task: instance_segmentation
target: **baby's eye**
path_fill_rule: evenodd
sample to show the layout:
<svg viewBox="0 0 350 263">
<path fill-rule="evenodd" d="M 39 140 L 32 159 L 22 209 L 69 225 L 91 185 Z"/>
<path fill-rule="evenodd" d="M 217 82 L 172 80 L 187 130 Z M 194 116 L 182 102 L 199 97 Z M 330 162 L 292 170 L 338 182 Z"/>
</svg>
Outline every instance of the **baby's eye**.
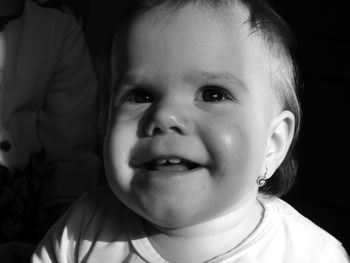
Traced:
<svg viewBox="0 0 350 263">
<path fill-rule="evenodd" d="M 222 87 L 213 85 L 208 85 L 201 88 L 201 92 L 199 100 L 202 100 L 206 102 L 218 102 L 228 100 L 232 100 L 232 97 L 228 91 Z"/>
<path fill-rule="evenodd" d="M 151 93 L 141 88 L 131 89 L 126 95 L 124 101 L 132 103 L 149 103 L 153 101 L 153 97 L 152 97 Z"/>
</svg>

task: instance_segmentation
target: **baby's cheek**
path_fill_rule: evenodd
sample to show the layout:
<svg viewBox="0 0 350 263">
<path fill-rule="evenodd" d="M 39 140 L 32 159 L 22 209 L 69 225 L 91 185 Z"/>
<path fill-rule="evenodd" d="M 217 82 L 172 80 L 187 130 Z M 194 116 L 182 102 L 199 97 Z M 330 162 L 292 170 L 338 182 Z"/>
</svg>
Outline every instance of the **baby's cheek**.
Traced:
<svg viewBox="0 0 350 263">
<path fill-rule="evenodd" d="M 212 158 L 214 162 L 214 167 L 212 175 L 216 180 L 216 182 L 223 185 L 219 187 L 227 188 L 236 193 L 243 191 L 247 188 L 251 187 L 253 183 L 259 162 L 257 156 L 255 146 L 255 139 L 245 128 L 245 126 L 240 126 L 233 123 L 228 123 L 215 130 L 213 128 L 213 134 L 216 133 L 216 136 L 211 136 L 210 145 L 207 147 L 210 149 Z"/>
<path fill-rule="evenodd" d="M 135 128 L 129 125 L 124 125 L 117 122 L 112 128 L 111 126 L 107 135 L 105 143 L 104 157 L 106 160 L 106 167 L 108 169 L 110 180 L 112 180 L 122 188 L 126 190 L 130 188 L 132 177 L 132 171 L 129 166 L 129 159 L 131 150 L 136 143 L 136 135 Z"/>
</svg>

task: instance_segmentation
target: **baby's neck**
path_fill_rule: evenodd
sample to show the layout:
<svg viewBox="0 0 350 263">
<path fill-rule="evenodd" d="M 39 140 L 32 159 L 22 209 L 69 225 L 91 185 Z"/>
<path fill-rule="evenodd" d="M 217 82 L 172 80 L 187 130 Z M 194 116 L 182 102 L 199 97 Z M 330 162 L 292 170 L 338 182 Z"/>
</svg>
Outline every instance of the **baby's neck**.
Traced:
<svg viewBox="0 0 350 263">
<path fill-rule="evenodd" d="M 151 243 L 157 252 L 166 260 L 172 262 L 202 262 L 224 253 L 236 247 L 246 239 L 258 226 L 263 216 L 263 209 L 258 201 L 255 199 L 220 217 L 195 225 L 182 228 L 170 229 L 157 226 L 145 222 L 145 229 Z"/>
</svg>

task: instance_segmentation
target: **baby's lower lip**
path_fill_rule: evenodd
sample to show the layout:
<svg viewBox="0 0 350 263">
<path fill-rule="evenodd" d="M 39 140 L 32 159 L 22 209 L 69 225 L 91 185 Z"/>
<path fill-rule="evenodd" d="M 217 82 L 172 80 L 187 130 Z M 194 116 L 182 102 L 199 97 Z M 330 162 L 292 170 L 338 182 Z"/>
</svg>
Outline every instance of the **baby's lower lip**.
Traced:
<svg viewBox="0 0 350 263">
<path fill-rule="evenodd" d="M 178 160 L 174 162 L 163 160 L 153 160 L 146 163 L 136 166 L 136 168 L 149 171 L 170 172 L 184 172 L 192 170 L 198 167 L 199 165 L 190 161 L 182 160 Z"/>
<path fill-rule="evenodd" d="M 181 164 L 174 164 L 170 165 L 157 165 L 153 166 L 151 170 L 155 171 L 166 172 L 184 172 L 192 170 L 193 169 L 189 169 L 187 165 Z"/>
</svg>

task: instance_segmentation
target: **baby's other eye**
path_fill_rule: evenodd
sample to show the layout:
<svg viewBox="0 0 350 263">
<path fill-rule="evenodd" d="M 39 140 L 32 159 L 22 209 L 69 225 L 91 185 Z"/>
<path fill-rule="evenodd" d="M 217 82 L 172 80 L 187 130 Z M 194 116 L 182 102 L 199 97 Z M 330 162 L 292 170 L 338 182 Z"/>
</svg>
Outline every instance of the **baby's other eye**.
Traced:
<svg viewBox="0 0 350 263">
<path fill-rule="evenodd" d="M 207 85 L 203 87 L 202 86 L 200 96 L 198 99 L 198 100 L 202 100 L 206 102 L 218 102 L 228 100 L 233 100 L 233 99 L 229 92 L 224 88 L 219 86 L 211 85 Z"/>
<path fill-rule="evenodd" d="M 149 103 L 153 101 L 153 97 L 152 97 L 151 93 L 144 89 L 140 88 L 136 88 L 131 90 L 126 94 L 124 101 L 132 103 Z"/>
</svg>

